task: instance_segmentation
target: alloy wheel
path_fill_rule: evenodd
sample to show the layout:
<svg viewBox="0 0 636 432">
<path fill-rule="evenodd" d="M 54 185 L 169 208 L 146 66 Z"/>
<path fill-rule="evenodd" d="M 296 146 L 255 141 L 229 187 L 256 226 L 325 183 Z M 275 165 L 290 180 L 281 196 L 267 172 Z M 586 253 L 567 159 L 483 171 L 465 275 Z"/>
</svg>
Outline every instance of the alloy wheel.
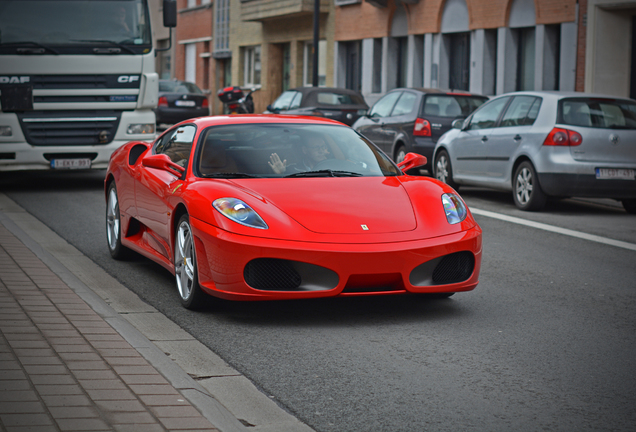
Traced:
<svg viewBox="0 0 636 432">
<path fill-rule="evenodd" d="M 515 191 L 517 198 L 518 202 L 523 205 L 527 205 L 531 198 L 533 189 L 533 177 L 531 172 L 527 167 L 523 167 L 519 172 L 517 176 L 516 187 Z"/>
<path fill-rule="evenodd" d="M 115 188 L 111 188 L 108 197 L 106 221 L 107 225 L 107 235 L 108 245 L 111 251 L 113 251 L 117 248 L 120 230 L 120 219 L 117 194 Z"/>
<path fill-rule="evenodd" d="M 443 154 L 438 157 L 435 169 L 435 175 L 436 179 L 447 184 L 449 175 L 448 170 L 448 161 L 445 155 Z"/>
<path fill-rule="evenodd" d="M 195 260 L 193 239 L 191 229 L 188 222 L 184 220 L 179 225 L 177 233 L 177 243 L 175 249 L 175 273 L 178 290 L 180 295 L 183 300 L 187 300 L 191 297 L 193 288 L 195 281 Z"/>
</svg>

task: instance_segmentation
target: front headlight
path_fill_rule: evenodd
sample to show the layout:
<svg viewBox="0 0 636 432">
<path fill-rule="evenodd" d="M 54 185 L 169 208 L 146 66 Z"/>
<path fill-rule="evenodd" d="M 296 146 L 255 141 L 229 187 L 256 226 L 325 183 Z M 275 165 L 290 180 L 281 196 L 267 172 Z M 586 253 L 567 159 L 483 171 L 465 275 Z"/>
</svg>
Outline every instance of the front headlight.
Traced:
<svg viewBox="0 0 636 432">
<path fill-rule="evenodd" d="M 212 203 L 213 207 L 226 217 L 233 221 L 246 226 L 259 229 L 268 229 L 267 225 L 261 217 L 248 205 L 239 199 L 233 198 L 219 198 Z"/>
<path fill-rule="evenodd" d="M 155 124 L 129 124 L 127 130 L 127 134 L 154 134 L 155 132 Z"/>
<path fill-rule="evenodd" d="M 465 219 L 467 215 L 467 211 L 466 206 L 463 201 L 458 195 L 450 193 L 446 193 L 442 195 L 442 201 L 447 220 L 449 224 L 456 224 L 461 222 Z"/>
</svg>

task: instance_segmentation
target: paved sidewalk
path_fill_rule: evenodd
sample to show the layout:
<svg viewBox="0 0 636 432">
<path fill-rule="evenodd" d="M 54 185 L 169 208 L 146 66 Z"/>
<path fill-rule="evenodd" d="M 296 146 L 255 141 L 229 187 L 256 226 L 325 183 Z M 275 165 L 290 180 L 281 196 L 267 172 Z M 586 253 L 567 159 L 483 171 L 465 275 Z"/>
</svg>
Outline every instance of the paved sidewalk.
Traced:
<svg viewBox="0 0 636 432">
<path fill-rule="evenodd" d="M 152 431 L 195 430 L 215 431 L 219 430 L 204 416 L 118 332 L 85 302 L 0 221 L 0 430 L 9 432 L 18 431 Z"/>
</svg>

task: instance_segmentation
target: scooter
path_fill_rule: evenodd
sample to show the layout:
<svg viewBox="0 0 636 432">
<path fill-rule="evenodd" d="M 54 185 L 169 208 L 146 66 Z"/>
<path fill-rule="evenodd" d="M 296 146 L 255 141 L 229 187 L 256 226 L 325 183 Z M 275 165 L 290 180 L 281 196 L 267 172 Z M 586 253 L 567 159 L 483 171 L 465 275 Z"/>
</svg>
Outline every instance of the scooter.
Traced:
<svg viewBox="0 0 636 432">
<path fill-rule="evenodd" d="M 217 92 L 217 96 L 224 105 L 226 111 L 230 114 L 245 114 L 254 113 L 254 103 L 251 94 L 258 89 L 251 88 L 246 95 L 241 88 L 237 86 L 227 87 L 222 89 Z"/>
</svg>

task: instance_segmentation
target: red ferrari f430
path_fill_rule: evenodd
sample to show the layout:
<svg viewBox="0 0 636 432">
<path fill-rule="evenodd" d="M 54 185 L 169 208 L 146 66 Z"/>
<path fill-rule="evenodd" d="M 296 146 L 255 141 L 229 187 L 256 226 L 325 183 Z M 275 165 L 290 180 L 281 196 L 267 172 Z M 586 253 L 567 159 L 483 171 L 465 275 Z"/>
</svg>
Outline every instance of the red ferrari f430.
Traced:
<svg viewBox="0 0 636 432">
<path fill-rule="evenodd" d="M 206 117 L 185 121 L 167 130 L 152 143 L 129 142 L 112 155 L 105 180 L 107 242 L 112 257 L 123 260 L 133 250 L 159 263 L 175 275 L 181 302 L 187 308 L 200 307 L 208 295 L 231 300 L 261 300 L 397 294 L 420 294 L 441 297 L 474 289 L 478 283 L 482 252 L 482 232 L 461 197 L 447 185 L 429 177 L 408 175 L 404 173 L 426 163 L 425 157 L 410 153 L 398 166 L 372 143 L 349 127 L 334 121 L 312 117 L 262 115 Z"/>
</svg>

